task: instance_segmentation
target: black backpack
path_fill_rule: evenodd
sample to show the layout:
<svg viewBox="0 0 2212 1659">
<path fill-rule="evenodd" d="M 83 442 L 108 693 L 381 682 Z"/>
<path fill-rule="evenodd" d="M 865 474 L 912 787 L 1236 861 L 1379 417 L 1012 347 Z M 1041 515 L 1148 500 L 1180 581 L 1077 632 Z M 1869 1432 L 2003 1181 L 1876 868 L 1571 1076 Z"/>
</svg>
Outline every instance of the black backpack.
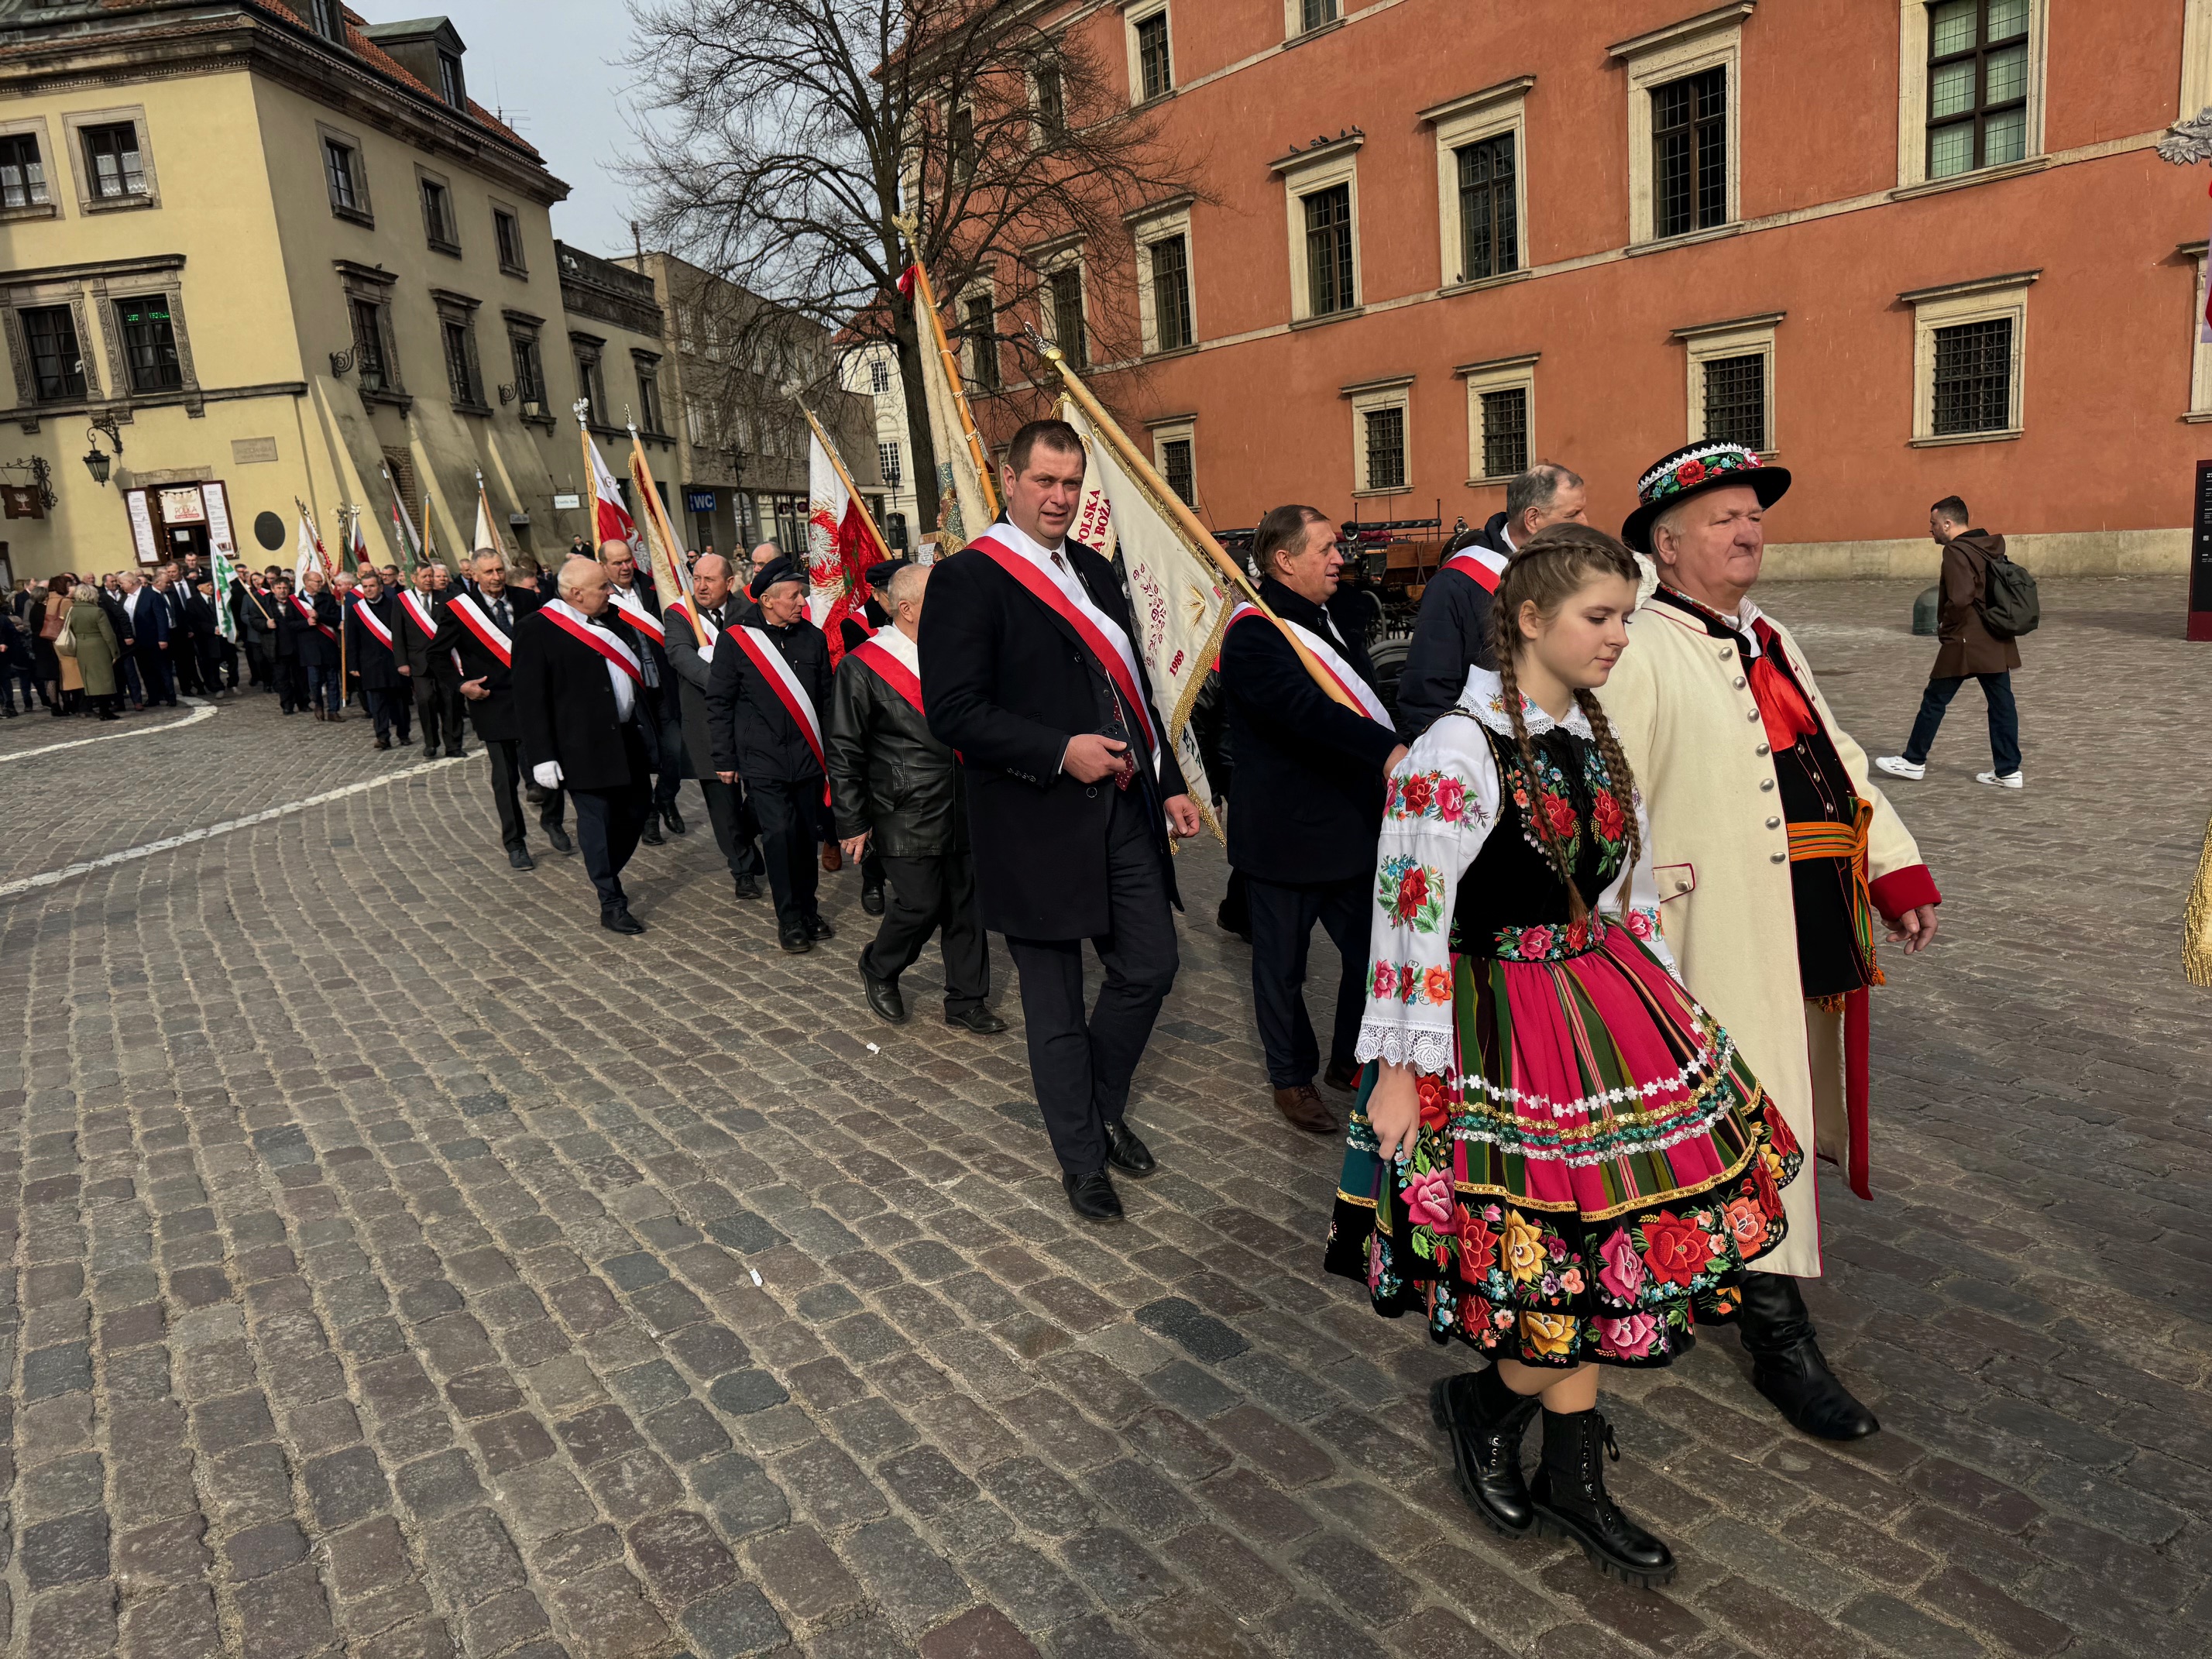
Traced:
<svg viewBox="0 0 2212 1659">
<path fill-rule="evenodd" d="M 2040 623 L 2039 600 L 2036 580 L 2028 569 L 2000 555 L 1986 560 L 1984 596 L 1978 605 L 1984 625 L 1992 636 L 2001 640 L 2015 638 L 2033 631 Z"/>
</svg>

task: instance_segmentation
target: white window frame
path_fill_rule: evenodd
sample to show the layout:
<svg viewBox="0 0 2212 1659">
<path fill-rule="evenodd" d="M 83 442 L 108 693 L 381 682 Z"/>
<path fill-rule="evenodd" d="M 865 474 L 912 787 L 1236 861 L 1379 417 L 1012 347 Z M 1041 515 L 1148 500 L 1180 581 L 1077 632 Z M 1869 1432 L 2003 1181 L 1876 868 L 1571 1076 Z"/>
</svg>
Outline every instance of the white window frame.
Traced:
<svg viewBox="0 0 2212 1659">
<path fill-rule="evenodd" d="M 1360 233 L 1360 205 L 1357 161 L 1364 137 L 1354 135 L 1276 161 L 1272 168 L 1284 181 L 1286 244 L 1289 254 L 1293 325 L 1328 321 L 1361 314 L 1366 305 Z M 1353 306 L 1317 316 L 1312 312 L 1304 198 L 1341 183 L 1348 185 L 1353 270 Z"/>
<path fill-rule="evenodd" d="M 1348 9 L 1358 0 L 1335 0 L 1335 15 L 1308 29 L 1303 23 L 1305 0 L 1284 0 L 1285 14 L 1285 42 L 1295 42 L 1322 33 L 1344 23 Z"/>
<path fill-rule="evenodd" d="M 1199 491 L 1198 469 L 1195 441 L 1195 413 L 1155 418 L 1146 422 L 1152 441 L 1153 463 L 1164 483 L 1168 479 L 1166 446 L 1173 441 L 1187 441 L 1191 445 L 1193 501 L 1189 504 L 1195 507 Z"/>
<path fill-rule="evenodd" d="M 1196 298 L 1194 247 L 1190 228 L 1189 198 L 1146 210 L 1129 222 L 1135 250 L 1141 343 L 1146 356 L 1161 353 L 1151 251 L 1156 244 L 1181 236 L 1185 248 L 1185 273 L 1190 313 L 1190 343 L 1169 349 L 1178 353 L 1196 349 L 1200 337 Z"/>
<path fill-rule="evenodd" d="M 2028 289 L 2042 273 L 2038 270 L 1961 282 L 1899 294 L 1899 299 L 1914 310 L 1914 374 L 1911 447 L 1935 447 L 2016 440 L 2024 433 L 2024 392 Z M 2008 422 L 2005 429 L 1940 435 L 1934 432 L 1933 394 L 1936 330 L 2000 317 L 2012 319 Z"/>
<path fill-rule="evenodd" d="M 1775 313 L 1675 329 L 1672 337 L 1686 345 L 1686 442 L 1705 442 L 1705 365 L 1711 362 L 1757 355 L 1763 358 L 1764 443 L 1758 453 L 1769 459 L 1779 453 L 1778 422 L 1776 398 L 1776 330 L 1786 313 Z"/>
<path fill-rule="evenodd" d="M 1756 0 L 1733 0 L 1731 3 L 1611 46 L 1607 53 L 1626 67 L 1627 107 L 1626 118 L 1631 246 L 1672 246 L 1735 233 L 1741 224 L 1741 34 L 1743 21 L 1755 10 Z M 1656 235 L 1656 183 L 1654 176 L 1652 93 L 1657 87 L 1717 67 L 1726 70 L 1726 209 L 1724 223 L 1662 239 Z"/>
<path fill-rule="evenodd" d="M 2021 161 L 1987 167 L 1932 181 L 1927 176 L 1927 109 L 1930 18 L 1928 0 L 1900 0 L 1900 79 L 1899 98 L 1898 189 L 1935 192 L 2047 167 L 2044 138 L 2048 37 L 2048 0 L 2029 0 L 2029 77 L 2027 103 L 2026 153 Z M 2185 22 L 2184 77 L 2186 87 L 2188 70 L 2187 26 Z M 2202 0 L 2191 0 L 2192 14 L 2201 8 Z"/>
<path fill-rule="evenodd" d="M 2199 242 L 2182 246 L 2177 252 L 2192 261 L 2195 275 L 2191 288 L 2193 306 L 2190 321 L 2190 338 L 2191 345 L 2191 369 L 2189 408 L 2181 419 L 2194 425 L 2212 422 L 2212 343 L 2203 339 L 2203 323 L 2207 299 L 2208 269 L 2212 269 L 2212 258 L 2208 258 L 2208 243 Z"/>
<path fill-rule="evenodd" d="M 1528 270 L 1528 158 L 1526 100 L 1537 77 L 1526 74 L 1420 112 L 1417 118 L 1432 127 L 1436 137 L 1440 247 L 1439 289 L 1449 293 L 1518 280 Z M 1469 282 L 1460 270 L 1462 248 L 1456 151 L 1475 143 L 1510 132 L 1514 140 L 1516 270 Z"/>
<path fill-rule="evenodd" d="M 155 209 L 161 206 L 161 194 L 150 128 L 143 105 L 64 112 L 61 121 L 80 216 Z M 108 199 L 96 198 L 92 192 L 92 179 L 84 153 L 82 133 L 86 128 L 122 124 L 126 121 L 135 124 L 145 191 L 142 195 Z"/>
<path fill-rule="evenodd" d="M 2184 26 L 2179 101 L 2178 120 L 2191 120 L 2212 102 L 2212 0 L 2185 0 Z"/>
<path fill-rule="evenodd" d="M 1523 392 L 1527 420 L 1528 461 L 1533 465 L 1537 455 L 1534 388 L 1535 368 L 1541 353 L 1534 352 L 1462 366 L 1454 372 L 1464 380 L 1469 441 L 1467 483 L 1469 488 L 1502 486 L 1515 474 L 1491 475 L 1483 471 L 1486 434 L 1481 398 L 1485 394 L 1519 389 Z"/>
<path fill-rule="evenodd" d="M 1411 416 L 1411 392 L 1416 376 L 1406 375 L 1346 386 L 1340 393 L 1350 401 L 1354 499 L 1395 496 L 1413 492 L 1413 430 Z M 1377 489 L 1369 481 L 1366 416 L 1395 407 L 1401 410 L 1406 476 L 1402 483 Z"/>
<path fill-rule="evenodd" d="M 1168 22 L 1169 62 L 1169 85 L 1158 99 L 1173 97 L 1180 86 L 1170 0 L 1139 0 L 1127 6 L 1123 14 L 1125 46 L 1132 107 L 1154 100 L 1145 94 L 1138 32 L 1139 26 L 1156 17 L 1166 16 Z"/>
<path fill-rule="evenodd" d="M 57 218 L 64 217 L 63 198 L 64 188 L 56 172 L 58 160 L 45 115 L 34 115 L 0 122 L 0 137 L 28 134 L 36 137 L 48 200 L 16 208 L 0 207 L 0 222 Z"/>
</svg>

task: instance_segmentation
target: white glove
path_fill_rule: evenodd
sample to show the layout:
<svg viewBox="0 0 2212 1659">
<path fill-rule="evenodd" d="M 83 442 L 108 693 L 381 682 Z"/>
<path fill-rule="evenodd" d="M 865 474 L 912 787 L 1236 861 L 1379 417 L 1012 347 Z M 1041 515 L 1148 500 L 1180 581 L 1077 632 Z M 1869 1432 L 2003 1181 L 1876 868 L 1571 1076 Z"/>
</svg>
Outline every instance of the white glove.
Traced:
<svg viewBox="0 0 2212 1659">
<path fill-rule="evenodd" d="M 559 786 L 562 778 L 562 769 L 557 762 L 545 762 L 532 768 L 532 777 L 542 788 L 553 789 Z"/>
<path fill-rule="evenodd" d="M 711 664 L 716 642 L 710 641 L 697 647 L 696 653 L 702 660 Z"/>
</svg>

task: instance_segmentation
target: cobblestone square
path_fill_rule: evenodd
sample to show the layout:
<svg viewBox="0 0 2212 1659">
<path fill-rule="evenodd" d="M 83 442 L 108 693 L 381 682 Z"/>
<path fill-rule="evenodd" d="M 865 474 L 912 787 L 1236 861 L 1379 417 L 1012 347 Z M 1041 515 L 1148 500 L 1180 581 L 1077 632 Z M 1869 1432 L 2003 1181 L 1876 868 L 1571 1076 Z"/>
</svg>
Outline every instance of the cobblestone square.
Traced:
<svg viewBox="0 0 2212 1659">
<path fill-rule="evenodd" d="M 1562 1546 L 1493 1540 L 1457 1497 L 1424 1399 L 1431 1379 L 1465 1363 L 1318 1271 L 1339 1148 L 1276 1118 L 1253 1036 L 1244 948 L 1212 924 L 1225 867 L 1212 846 L 1183 855 L 1182 968 L 1131 1108 L 1163 1165 L 1109 1229 L 1070 1215 L 1028 1089 L 1020 1031 L 984 1041 L 939 1023 L 933 949 L 908 976 L 909 1025 L 875 1023 L 852 964 L 867 931 L 853 872 L 824 882 L 833 945 L 785 957 L 767 905 L 733 903 L 704 823 L 631 866 L 641 939 L 603 933 L 577 860 L 507 869 L 481 754 L 434 766 L 243 697 L 170 730 L 129 735 L 36 717 L 0 730 L 0 1159 L 6 1172 L 0 1627 L 9 1656 L 712 1659 L 791 1650 L 837 1659 L 1240 1655 L 1582 1659 L 2212 1653 L 2212 997 L 2181 980 L 2179 914 L 2212 802 L 2212 653 L 2182 642 L 2177 580 L 2052 580 L 2020 683 L 2027 791 L 1990 791 L 1978 692 L 1956 702 L 1924 782 L 1892 790 L 1946 894 L 1939 945 L 1916 959 L 1890 950 L 1875 1013 L 1875 1203 L 1823 1175 L 1829 1276 L 1809 1291 L 1832 1362 L 1881 1415 L 1882 1434 L 1841 1449 L 1796 1437 L 1755 1395 L 1728 1335 L 1670 1370 L 1607 1378 L 1623 1500 L 1671 1540 L 1683 1571 L 1666 1592 L 1622 1589 Z M 1908 635 L 1911 585 L 1833 583 L 1761 590 L 1760 603 L 1797 628 L 1838 711 L 1871 753 L 1901 745 L 1934 646 Z M 1002 948 L 995 1001 L 1019 1021 Z M 1316 1012 L 1336 964 L 1316 940 Z"/>
</svg>

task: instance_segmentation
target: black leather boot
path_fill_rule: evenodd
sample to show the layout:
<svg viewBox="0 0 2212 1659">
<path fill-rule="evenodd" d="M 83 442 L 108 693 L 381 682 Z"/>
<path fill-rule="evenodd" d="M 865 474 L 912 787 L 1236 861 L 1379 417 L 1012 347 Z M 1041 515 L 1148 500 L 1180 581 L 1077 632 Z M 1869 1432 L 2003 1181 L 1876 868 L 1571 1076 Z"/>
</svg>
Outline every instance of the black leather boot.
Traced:
<svg viewBox="0 0 2212 1659">
<path fill-rule="evenodd" d="M 1877 1433 L 1880 1425 L 1873 1413 L 1856 1399 L 1832 1373 L 1817 1343 L 1814 1329 L 1794 1277 L 1747 1270 L 1742 1277 L 1740 1327 L 1744 1345 L 1753 1358 L 1753 1384 L 1800 1431 L 1827 1440 L 1849 1442 Z"/>
<path fill-rule="evenodd" d="M 1672 1581 L 1677 1568 L 1668 1547 L 1614 1506 L 1604 1487 L 1603 1466 L 1607 1457 L 1617 1462 L 1620 1455 L 1608 1423 L 1595 1408 L 1576 1413 L 1543 1413 L 1543 1459 L 1530 1494 L 1539 1531 L 1577 1542 L 1600 1571 L 1644 1588 L 1655 1588 Z"/>
<path fill-rule="evenodd" d="M 1535 1395 L 1522 1396 L 1508 1389 L 1494 1368 L 1439 1379 L 1431 1389 L 1432 1419 L 1452 1442 L 1457 1486 L 1492 1529 L 1510 1537 L 1527 1536 L 1536 1522 L 1522 1466 L 1522 1447 L 1526 1428 L 1540 1407 Z"/>
</svg>

